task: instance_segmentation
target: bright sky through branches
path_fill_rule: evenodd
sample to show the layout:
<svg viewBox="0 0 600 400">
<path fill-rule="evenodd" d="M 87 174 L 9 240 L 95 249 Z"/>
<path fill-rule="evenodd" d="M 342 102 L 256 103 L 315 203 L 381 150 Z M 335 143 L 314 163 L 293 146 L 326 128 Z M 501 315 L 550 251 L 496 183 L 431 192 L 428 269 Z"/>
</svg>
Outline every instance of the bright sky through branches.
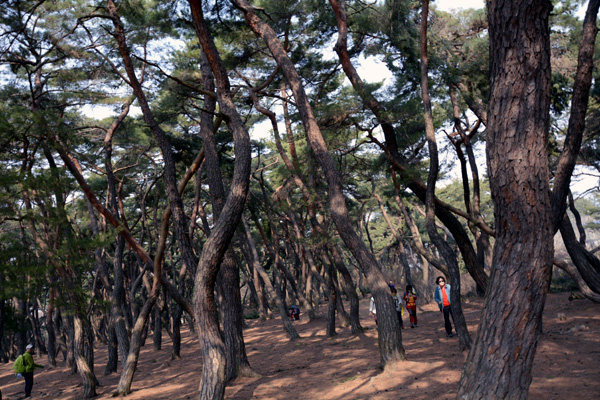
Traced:
<svg viewBox="0 0 600 400">
<path fill-rule="evenodd" d="M 485 7 L 485 2 L 482 0 L 438 0 L 431 3 L 437 7 L 437 8 L 445 11 L 449 11 L 453 9 L 464 9 L 473 8 L 477 9 Z"/>
</svg>

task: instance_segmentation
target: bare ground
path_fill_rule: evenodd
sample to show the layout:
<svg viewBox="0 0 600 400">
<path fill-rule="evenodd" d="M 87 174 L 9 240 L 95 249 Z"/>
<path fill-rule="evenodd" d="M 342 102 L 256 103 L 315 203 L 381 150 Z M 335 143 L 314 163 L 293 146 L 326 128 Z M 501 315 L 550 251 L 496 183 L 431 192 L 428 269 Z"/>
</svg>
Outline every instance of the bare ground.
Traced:
<svg viewBox="0 0 600 400">
<path fill-rule="evenodd" d="M 295 324 L 302 338 L 291 343 L 287 338 L 278 319 L 262 322 L 252 319 L 244 332 L 250 364 L 261 377 L 240 377 L 227 388 L 226 399 L 312 399 L 335 400 L 370 399 L 379 400 L 404 399 L 454 399 L 465 355 L 458 350 L 458 340 L 445 338 L 442 316 L 434 304 L 419 306 L 419 328 L 402 330 L 408 361 L 383 371 L 379 366 L 375 323 L 368 315 L 368 299 L 361 300 L 361 322 L 367 330 L 360 336 L 351 335 L 348 328 L 338 327 L 338 335 L 331 339 L 325 337 L 327 319 L 321 318 L 309 323 L 303 316 Z M 600 398 L 600 306 L 587 300 L 568 301 L 569 293 L 549 294 L 544 314 L 543 327 L 534 366 L 534 375 L 529 398 L 547 400 L 575 398 L 582 400 Z M 196 337 L 186 330 L 183 334 L 182 360 L 170 360 L 170 341 L 166 334 L 162 351 L 155 352 L 150 339 L 142 350 L 131 393 L 127 398 L 132 400 L 151 399 L 196 399 L 201 373 L 201 351 Z M 63 362 L 56 369 L 36 371 L 33 399 L 81 399 L 82 388 L 78 375 L 70 375 Z M 24 380 L 17 380 L 12 371 L 12 364 L 0 364 L 0 386 L 4 400 L 14 400 L 23 397 Z M 95 363 L 99 381 L 98 399 L 109 399 L 118 382 L 119 375 L 102 376 L 106 360 L 106 348 L 97 347 Z M 477 299 L 466 302 L 463 306 L 470 330 L 474 336 L 483 300 Z M 45 364 L 45 359 L 36 356 L 36 361 Z"/>
</svg>

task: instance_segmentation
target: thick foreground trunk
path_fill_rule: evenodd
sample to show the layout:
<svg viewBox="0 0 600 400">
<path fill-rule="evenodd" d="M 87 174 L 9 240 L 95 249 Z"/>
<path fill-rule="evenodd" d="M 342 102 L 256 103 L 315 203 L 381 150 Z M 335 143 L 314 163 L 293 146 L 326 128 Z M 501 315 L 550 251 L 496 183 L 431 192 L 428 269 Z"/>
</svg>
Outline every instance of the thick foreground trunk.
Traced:
<svg viewBox="0 0 600 400">
<path fill-rule="evenodd" d="M 469 353 L 461 378 L 458 394 L 458 399 L 526 399 L 532 377 L 531 372 L 541 326 L 542 312 L 550 281 L 553 250 L 553 242 L 547 150 L 551 77 L 550 70 L 549 14 L 552 8 L 551 2 L 546 0 L 510 1 L 491 0 L 488 4 L 490 35 L 491 79 L 487 144 L 488 168 L 495 210 L 496 236 L 491 279 L 476 339 Z"/>
</svg>

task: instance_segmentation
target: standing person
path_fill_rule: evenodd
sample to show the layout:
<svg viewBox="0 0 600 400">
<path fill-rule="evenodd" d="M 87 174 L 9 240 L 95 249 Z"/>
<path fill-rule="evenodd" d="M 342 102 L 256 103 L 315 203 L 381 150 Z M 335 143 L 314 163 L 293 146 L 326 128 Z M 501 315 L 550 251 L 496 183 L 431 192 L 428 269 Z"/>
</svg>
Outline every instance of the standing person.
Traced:
<svg viewBox="0 0 600 400">
<path fill-rule="evenodd" d="M 391 288 L 391 293 L 393 298 L 401 328 L 401 329 L 405 329 L 404 324 L 403 326 L 402 311 L 402 306 L 403 302 L 399 295 L 398 295 L 397 291 L 394 286 L 394 288 Z"/>
<path fill-rule="evenodd" d="M 35 363 L 33 359 L 34 347 L 31 343 L 26 346 L 26 351 L 23 355 L 23 364 L 25 368 L 25 372 L 22 374 L 25 380 L 25 397 L 30 397 L 33 386 L 33 382 L 34 370 L 37 368 L 44 368 L 43 366 Z"/>
<path fill-rule="evenodd" d="M 369 310 L 370 316 L 371 314 L 374 318 L 377 326 L 377 321 L 376 308 L 374 298 L 375 297 L 371 296 Z"/>
<path fill-rule="evenodd" d="M 450 300 L 450 295 L 451 285 L 446 284 L 444 277 L 440 276 L 436 278 L 436 285 L 434 296 L 435 301 L 437 302 L 441 312 L 443 311 L 445 328 L 448 338 L 455 336 L 452 330 L 452 326 L 450 320 L 450 314 L 453 318 Z"/>
<path fill-rule="evenodd" d="M 406 308 L 409 314 L 411 324 L 411 328 L 418 327 L 417 314 L 416 302 L 417 298 L 416 292 L 411 285 L 406 285 L 406 291 L 403 297 L 406 305 Z"/>
</svg>

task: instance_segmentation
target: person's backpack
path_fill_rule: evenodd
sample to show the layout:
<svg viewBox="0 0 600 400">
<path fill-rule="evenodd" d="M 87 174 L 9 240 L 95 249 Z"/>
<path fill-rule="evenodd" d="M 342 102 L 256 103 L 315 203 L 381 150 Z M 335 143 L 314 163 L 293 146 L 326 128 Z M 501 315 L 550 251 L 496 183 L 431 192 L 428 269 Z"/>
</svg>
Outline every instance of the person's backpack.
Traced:
<svg viewBox="0 0 600 400">
<path fill-rule="evenodd" d="M 13 365 L 13 369 L 15 373 L 19 374 L 23 374 L 25 371 L 25 367 L 23 357 L 23 355 L 19 355 L 15 361 Z"/>
</svg>

